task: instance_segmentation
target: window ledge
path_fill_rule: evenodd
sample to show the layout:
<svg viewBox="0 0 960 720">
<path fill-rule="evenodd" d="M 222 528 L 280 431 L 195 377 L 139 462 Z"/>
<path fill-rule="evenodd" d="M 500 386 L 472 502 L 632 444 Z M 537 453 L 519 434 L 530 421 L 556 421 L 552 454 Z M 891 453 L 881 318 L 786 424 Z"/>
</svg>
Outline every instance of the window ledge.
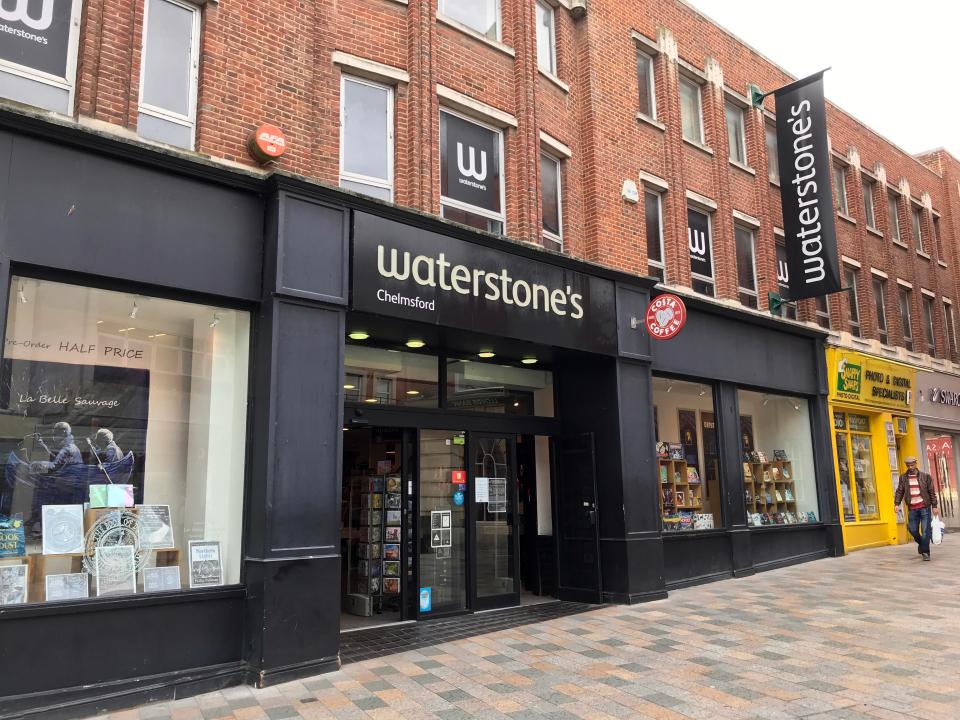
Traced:
<svg viewBox="0 0 960 720">
<path fill-rule="evenodd" d="M 696 141 L 684 137 L 683 140 L 684 143 L 693 147 L 713 157 L 714 152 L 711 148 Z"/>
<path fill-rule="evenodd" d="M 894 245 L 898 246 L 904 249 L 909 250 L 909 246 L 905 243 L 899 240 L 893 240 L 893 245 Z"/>
<path fill-rule="evenodd" d="M 570 90 L 570 86 L 552 73 L 543 69 L 538 67 L 539 74 L 548 80 L 565 93 L 569 94 Z"/>
<path fill-rule="evenodd" d="M 779 180 L 775 179 L 769 179 L 770 184 L 776 186 L 774 187 L 780 188 L 781 184 Z"/>
<path fill-rule="evenodd" d="M 920 250 L 916 250 L 916 254 L 921 257 L 929 261 L 932 259 L 930 255 Z"/>
<path fill-rule="evenodd" d="M 515 59 L 515 50 L 499 41 L 490 39 L 464 24 L 438 13 L 437 16 L 437 21 L 469 36 Z"/>
<path fill-rule="evenodd" d="M 884 235 L 878 228 L 867 225 L 866 228 L 867 232 L 876 236 L 883 239 Z"/>
<path fill-rule="evenodd" d="M 948 268 L 949 267 L 948 264 L 943 261 L 939 259 L 937 261 L 938 265 L 939 265 L 944 268 Z"/>
<path fill-rule="evenodd" d="M 842 219 L 851 224 L 856 225 L 857 221 L 852 217 L 838 210 L 837 212 L 837 216 Z"/>
<path fill-rule="evenodd" d="M 736 168 L 753 176 L 757 175 L 756 174 L 756 170 L 746 165 L 740 163 L 734 160 L 729 160 L 730 165 Z"/>
<path fill-rule="evenodd" d="M 653 118 L 642 112 L 636 112 L 636 119 L 641 122 L 649 125 L 665 133 L 666 128 L 665 125 Z"/>
<path fill-rule="evenodd" d="M 406 6 L 408 5 L 408 0 L 387 0 L 387 2 L 390 2 L 401 5 Z"/>
</svg>

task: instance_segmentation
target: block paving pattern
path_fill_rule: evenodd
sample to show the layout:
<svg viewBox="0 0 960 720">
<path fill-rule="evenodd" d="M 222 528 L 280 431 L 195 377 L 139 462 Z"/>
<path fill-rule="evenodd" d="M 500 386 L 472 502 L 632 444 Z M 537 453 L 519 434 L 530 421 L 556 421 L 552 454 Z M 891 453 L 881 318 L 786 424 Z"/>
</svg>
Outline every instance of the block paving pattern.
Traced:
<svg viewBox="0 0 960 720">
<path fill-rule="evenodd" d="M 712 720 L 796 718 L 862 720 L 942 719 L 960 717 L 960 535 L 954 534 L 933 550 L 933 563 L 921 562 L 914 545 L 860 551 L 851 555 L 671 592 L 666 600 L 630 606 L 617 605 L 345 665 L 340 671 L 261 690 L 242 687 L 111 714 L 109 720 L 280 720 L 284 718 L 494 720 L 513 718 L 580 720 L 701 718 Z"/>
</svg>

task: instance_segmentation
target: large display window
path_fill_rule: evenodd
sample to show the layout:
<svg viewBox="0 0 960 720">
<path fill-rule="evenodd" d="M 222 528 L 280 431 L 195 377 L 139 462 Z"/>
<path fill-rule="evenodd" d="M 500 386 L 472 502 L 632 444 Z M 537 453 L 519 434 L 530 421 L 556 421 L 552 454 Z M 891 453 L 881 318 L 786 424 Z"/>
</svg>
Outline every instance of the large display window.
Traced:
<svg viewBox="0 0 960 720">
<path fill-rule="evenodd" d="M 812 431 L 808 400 L 796 397 L 742 390 L 738 394 L 742 463 L 747 524 L 754 527 L 819 522 L 819 512 L 812 440 Z"/>
<path fill-rule="evenodd" d="M 719 472 L 719 454 L 717 429 L 712 386 L 660 377 L 653 377 L 654 411 L 660 506 L 664 532 L 706 530 L 722 526 Z"/>
<path fill-rule="evenodd" d="M 210 587 L 239 582 L 240 577 L 250 320 L 248 312 L 26 278 L 12 278 L 0 383 L 0 450 L 5 464 L 0 486 L 0 605 Z"/>
<path fill-rule="evenodd" d="M 834 428 L 842 509 L 845 522 L 872 521 L 880 520 L 880 511 L 877 495 L 876 471 L 873 456 L 873 442 L 870 426 L 870 417 L 865 414 L 838 412 L 834 413 Z"/>
</svg>

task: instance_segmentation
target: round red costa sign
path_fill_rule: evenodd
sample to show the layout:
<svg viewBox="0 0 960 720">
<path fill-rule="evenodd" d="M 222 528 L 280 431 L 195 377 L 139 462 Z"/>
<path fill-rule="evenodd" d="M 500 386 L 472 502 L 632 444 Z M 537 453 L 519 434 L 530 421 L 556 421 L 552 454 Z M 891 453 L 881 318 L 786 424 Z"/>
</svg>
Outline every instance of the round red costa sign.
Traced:
<svg viewBox="0 0 960 720">
<path fill-rule="evenodd" d="M 256 128 L 250 140 L 249 146 L 252 153 L 256 158 L 262 161 L 268 161 L 278 158 L 283 155 L 286 150 L 286 140 L 282 131 L 277 127 L 270 124 L 263 124 Z"/>
<path fill-rule="evenodd" d="M 682 299 L 674 294 L 662 294 L 652 300 L 648 306 L 645 319 L 646 326 L 652 338 L 660 340 L 670 339 L 678 334 L 685 324 L 687 317 L 687 311 Z"/>
</svg>

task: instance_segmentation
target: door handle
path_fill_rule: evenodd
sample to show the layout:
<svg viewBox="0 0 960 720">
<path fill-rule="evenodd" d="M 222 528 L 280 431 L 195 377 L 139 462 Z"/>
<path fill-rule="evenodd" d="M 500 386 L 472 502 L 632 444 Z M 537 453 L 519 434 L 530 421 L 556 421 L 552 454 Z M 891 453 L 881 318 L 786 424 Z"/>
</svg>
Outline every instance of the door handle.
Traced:
<svg viewBox="0 0 960 720">
<path fill-rule="evenodd" d="M 588 515 L 589 513 L 589 517 L 591 525 L 595 525 L 596 523 L 596 510 L 590 509 Z"/>
</svg>

